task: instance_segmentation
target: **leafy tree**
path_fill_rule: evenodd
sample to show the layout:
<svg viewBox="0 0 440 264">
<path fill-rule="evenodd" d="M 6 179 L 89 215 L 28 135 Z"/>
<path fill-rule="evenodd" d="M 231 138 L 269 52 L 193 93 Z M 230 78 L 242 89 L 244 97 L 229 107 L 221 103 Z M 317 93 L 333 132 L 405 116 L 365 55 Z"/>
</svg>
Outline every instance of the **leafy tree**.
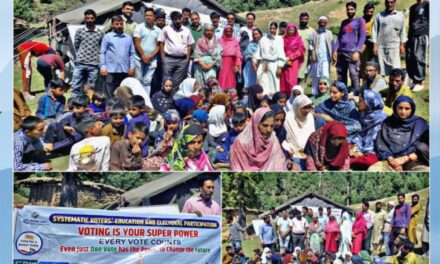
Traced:
<svg viewBox="0 0 440 264">
<path fill-rule="evenodd" d="M 33 0 L 14 0 L 14 17 L 16 17 L 27 21 L 30 22 L 34 21 L 35 17 L 34 16 L 34 5 Z"/>
</svg>

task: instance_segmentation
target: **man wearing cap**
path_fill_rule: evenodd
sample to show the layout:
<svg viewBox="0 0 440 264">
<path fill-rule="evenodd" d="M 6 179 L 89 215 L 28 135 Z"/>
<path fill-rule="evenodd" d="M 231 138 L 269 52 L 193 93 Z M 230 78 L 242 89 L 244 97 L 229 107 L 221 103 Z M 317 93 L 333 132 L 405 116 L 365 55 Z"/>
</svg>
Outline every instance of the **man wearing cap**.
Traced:
<svg viewBox="0 0 440 264">
<path fill-rule="evenodd" d="M 389 201 L 387 204 L 387 208 L 386 217 L 384 225 L 383 234 L 383 243 L 385 244 L 386 250 L 386 254 L 388 257 L 391 253 L 389 245 L 389 237 L 391 230 L 391 223 L 394 213 L 394 209 L 395 205 L 394 201 Z"/>
<path fill-rule="evenodd" d="M 308 68 L 310 60 L 309 59 L 309 51 L 313 50 L 313 38 L 315 31 L 312 27 L 308 26 L 309 18 L 309 14 L 306 12 L 304 12 L 300 14 L 299 19 L 299 23 L 298 32 L 302 39 L 305 49 L 304 59 L 304 63 L 301 66 L 298 73 L 298 84 L 302 81 L 306 82 L 306 75 L 308 72 Z"/>
<path fill-rule="evenodd" d="M 312 63 L 310 69 L 311 74 L 312 78 L 312 93 L 314 96 L 318 94 L 318 85 L 321 77 L 325 77 L 330 78 L 330 67 L 332 55 L 334 47 L 334 43 L 333 36 L 332 32 L 326 28 L 328 20 L 326 16 L 321 16 L 318 20 L 318 28 L 313 35 L 313 47 L 311 47 L 310 55 L 310 59 Z"/>
<path fill-rule="evenodd" d="M 174 10 L 170 15 L 172 20 L 172 25 L 165 26 L 158 38 L 160 45 L 160 51 L 163 63 L 163 80 L 171 79 L 173 82 L 173 94 L 177 91 L 178 87 L 187 76 L 187 70 L 190 57 L 192 51 L 191 47 L 195 42 L 189 29 L 183 26 L 182 25 L 182 14 Z"/>
<path fill-rule="evenodd" d="M 401 68 L 401 64 L 400 55 L 403 55 L 405 51 L 404 46 L 407 40 L 405 24 L 405 17 L 402 12 L 395 10 L 397 0 L 385 0 L 386 10 L 376 15 L 371 37 L 371 40 L 374 44 L 373 52 L 375 56 L 377 56 L 380 67 L 380 74 L 386 77 L 393 68 Z"/>
</svg>

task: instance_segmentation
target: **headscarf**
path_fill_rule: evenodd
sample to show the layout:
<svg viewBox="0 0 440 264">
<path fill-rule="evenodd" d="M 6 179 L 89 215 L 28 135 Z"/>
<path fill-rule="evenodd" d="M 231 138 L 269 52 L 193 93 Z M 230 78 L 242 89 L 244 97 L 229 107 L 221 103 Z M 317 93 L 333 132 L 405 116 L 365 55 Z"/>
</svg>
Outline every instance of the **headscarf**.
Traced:
<svg viewBox="0 0 440 264">
<path fill-rule="evenodd" d="M 164 114 L 164 118 L 165 122 L 170 123 L 168 122 L 178 123 L 180 122 L 180 118 L 179 114 L 176 110 L 172 109 L 170 110 L 169 110 Z"/>
<path fill-rule="evenodd" d="M 344 141 L 339 147 L 339 151 L 336 156 L 332 158 L 327 156 L 327 145 L 332 138 L 345 137 L 347 136 L 347 131 L 345 127 L 341 122 L 335 121 L 330 121 L 321 128 L 311 134 L 308 140 L 304 151 L 307 156 L 311 156 L 313 158 L 316 168 L 320 171 L 324 170 L 326 164 L 328 164 L 333 168 L 341 168 L 345 165 L 345 161 L 349 156 L 349 145 L 347 141 Z"/>
<path fill-rule="evenodd" d="M 227 132 L 227 126 L 226 126 L 224 117 L 226 109 L 224 105 L 214 105 L 209 112 L 208 122 L 209 124 L 209 134 L 213 136 L 213 137 L 217 137 L 226 132 Z"/>
<path fill-rule="evenodd" d="M 284 126 L 286 130 L 287 136 L 286 143 L 282 145 L 284 149 L 291 153 L 296 153 L 300 151 L 303 151 L 309 137 L 315 130 L 315 124 L 313 114 L 309 113 L 307 116 L 303 116 L 300 111 L 302 108 L 313 103 L 306 95 L 300 95 L 296 97 L 293 103 L 293 111 L 289 111 L 286 116 L 286 120 Z"/>
<path fill-rule="evenodd" d="M 331 215 L 329 218 L 329 220 L 326 225 L 325 228 L 325 233 L 329 233 L 340 232 L 340 227 L 337 221 L 334 216 Z"/>
<path fill-rule="evenodd" d="M 416 147 L 425 131 L 429 129 L 427 122 L 421 117 L 415 115 L 416 107 L 415 103 L 409 96 L 400 96 L 393 102 L 393 115 L 386 118 L 382 125 L 382 127 L 377 136 L 375 144 L 376 152 L 378 155 L 380 160 L 386 160 L 389 156 L 398 157 L 416 152 Z M 411 105 L 412 111 L 411 116 L 404 120 L 399 117 L 397 113 L 397 106 L 405 101 Z"/>
<path fill-rule="evenodd" d="M 275 132 L 280 144 L 281 144 L 286 140 L 287 134 L 286 130 L 284 127 L 284 123 L 283 123 L 280 128 L 276 129 Z M 286 114 L 282 107 L 277 104 L 272 104 L 271 107 L 271 109 L 275 114 L 276 115 L 280 113 L 284 113 L 285 115 L 285 121 L 286 119 Z"/>
<path fill-rule="evenodd" d="M 304 88 L 300 85 L 295 85 L 292 89 L 290 96 L 286 103 L 285 110 L 287 112 L 293 110 L 293 103 L 296 97 L 295 95 L 295 91 L 300 91 L 300 95 L 303 95 L 304 93 Z"/>
<path fill-rule="evenodd" d="M 352 223 L 350 215 L 349 216 L 348 212 L 344 212 L 342 215 L 342 222 L 340 226 L 340 228 L 342 239 L 341 243 L 345 243 L 349 245 L 349 247 L 351 247 L 352 241 Z"/>
<path fill-rule="evenodd" d="M 221 60 L 222 48 L 218 40 L 216 38 L 214 33 L 211 40 L 210 40 L 203 34 L 201 38 L 196 42 L 194 53 L 194 61 L 198 61 L 203 57 L 208 56 L 212 58 L 213 63 L 218 64 Z M 211 25 L 205 26 L 205 30 L 214 27 Z"/>
<path fill-rule="evenodd" d="M 354 221 L 352 231 L 353 229 L 353 233 L 356 233 L 358 236 L 360 232 L 362 236 L 362 240 L 365 240 L 367 236 L 367 223 L 361 211 L 357 211 L 359 212 L 356 212 L 356 220 Z"/>
<path fill-rule="evenodd" d="M 250 38 L 247 31 L 242 31 L 240 34 L 240 39 L 239 44 L 241 53 L 244 55 L 247 48 L 250 42 Z"/>
<path fill-rule="evenodd" d="M 179 88 L 175 95 L 174 94 L 174 99 L 177 99 L 185 97 L 188 98 L 194 95 L 198 95 L 198 91 L 194 91 L 194 84 L 195 84 L 197 80 L 194 78 L 186 78 L 179 86 Z"/>
<path fill-rule="evenodd" d="M 264 139 L 260 132 L 258 127 L 265 114 L 270 111 L 270 108 L 258 108 L 252 117 L 252 121 L 246 127 L 238 136 L 231 147 L 231 169 L 234 171 L 286 171 L 286 159 L 277 138 L 276 137 L 274 132 L 269 139 Z"/>
<path fill-rule="evenodd" d="M 179 112 L 181 118 L 184 118 L 190 111 L 196 107 L 196 105 L 193 99 L 189 98 L 182 98 L 175 101 L 176 110 Z"/>
<path fill-rule="evenodd" d="M 221 38 L 220 39 L 220 43 L 222 47 L 223 51 L 222 57 L 223 56 L 229 56 L 233 57 L 234 56 L 238 58 L 241 58 L 241 53 L 239 43 L 237 39 L 235 39 L 232 35 L 230 38 L 226 37 L 225 32 L 227 28 L 233 29 L 230 25 L 226 25 L 223 30 L 223 33 Z"/>
<path fill-rule="evenodd" d="M 320 104 L 331 97 L 329 92 L 331 84 L 331 80 L 327 77 L 326 76 L 322 76 L 319 81 L 319 83 L 324 82 L 326 82 L 328 88 L 326 93 L 320 93 L 318 88 L 318 94 L 313 97 L 312 100 L 313 104 L 316 106 Z"/>
<path fill-rule="evenodd" d="M 208 121 L 208 113 L 204 110 L 198 109 L 194 111 L 192 115 L 192 121 L 195 122 L 200 123 L 198 124 Z"/>
<path fill-rule="evenodd" d="M 301 65 L 304 61 L 305 48 L 301 37 L 299 34 L 297 26 L 293 23 L 289 23 L 286 29 L 286 33 L 283 37 L 284 43 L 284 47 L 285 53 L 287 58 L 292 59 L 290 60 L 297 59 Z M 292 29 L 295 29 L 295 32 L 293 36 L 290 36 L 288 32 Z"/>
<path fill-rule="evenodd" d="M 328 115 L 335 120 L 341 122 L 345 125 L 349 135 L 348 140 L 351 142 L 352 137 L 362 129 L 361 125 L 359 121 L 359 114 L 356 109 L 354 103 L 348 100 L 348 92 L 347 88 L 345 84 L 341 82 L 334 82 L 331 87 L 335 87 L 344 94 L 342 99 L 334 103 L 330 98 L 326 100 L 315 108 L 315 113 L 322 113 Z"/>
<path fill-rule="evenodd" d="M 153 105 L 153 108 L 158 111 L 162 113 L 166 112 L 169 109 L 171 109 L 175 107 L 174 101 L 173 97 L 171 93 L 172 92 L 168 93 L 165 92 L 163 86 L 162 89 L 154 94 L 151 100 Z"/>
<path fill-rule="evenodd" d="M 364 90 L 363 99 L 368 108 L 364 111 L 361 111 L 359 115 L 359 119 L 362 126 L 362 130 L 353 138 L 352 143 L 356 145 L 359 151 L 363 153 L 370 153 L 374 152 L 374 141 L 381 127 L 382 122 L 387 118 L 387 114 L 383 111 L 384 103 L 380 94 L 372 90 Z"/>
<path fill-rule="evenodd" d="M 178 128 L 174 131 L 173 135 L 173 139 L 178 137 L 180 133 L 181 121 L 179 114 L 176 110 L 172 109 L 166 112 L 163 116 L 165 121 L 164 129 L 158 132 L 158 133 L 155 139 L 154 144 L 155 149 L 157 149 L 160 144 L 164 139 L 165 137 L 165 133 L 167 132 L 168 126 L 167 128 L 167 123 L 173 122 L 178 124 Z"/>
<path fill-rule="evenodd" d="M 264 249 L 261 257 L 262 259 L 262 263 L 265 264 L 269 263 L 269 259 L 268 259 L 271 253 L 271 250 L 267 247 L 265 248 Z"/>
<path fill-rule="evenodd" d="M 175 142 L 171 151 L 169 155 L 165 158 L 165 162 L 171 170 L 176 171 L 183 171 L 188 170 L 186 160 L 188 156 L 188 150 L 187 145 L 194 140 L 197 136 L 201 135 L 205 135 L 205 131 L 197 124 L 192 124 L 184 127 L 176 142 Z M 205 152 L 201 148 L 199 155 L 190 160 L 194 162 L 195 169 L 206 170 L 214 171 Z"/>
<path fill-rule="evenodd" d="M 273 95 L 272 100 L 272 104 L 277 104 L 278 100 L 283 99 L 283 98 L 286 99 L 287 102 L 287 95 L 285 93 L 281 92 L 277 92 Z"/>
<path fill-rule="evenodd" d="M 259 93 L 263 93 L 264 90 L 263 89 L 260 84 L 255 84 L 251 86 L 250 86 L 248 90 L 248 103 L 247 107 L 255 111 L 260 107 L 261 100 L 257 98 L 257 94 Z"/>
<path fill-rule="evenodd" d="M 234 88 L 228 88 L 226 91 L 230 101 L 231 105 L 232 105 L 234 100 L 238 98 L 238 94 L 236 89 Z"/>
<path fill-rule="evenodd" d="M 289 253 L 285 255 L 283 262 L 283 264 L 289 264 L 293 263 L 291 261 L 293 255 L 290 253 Z"/>
</svg>

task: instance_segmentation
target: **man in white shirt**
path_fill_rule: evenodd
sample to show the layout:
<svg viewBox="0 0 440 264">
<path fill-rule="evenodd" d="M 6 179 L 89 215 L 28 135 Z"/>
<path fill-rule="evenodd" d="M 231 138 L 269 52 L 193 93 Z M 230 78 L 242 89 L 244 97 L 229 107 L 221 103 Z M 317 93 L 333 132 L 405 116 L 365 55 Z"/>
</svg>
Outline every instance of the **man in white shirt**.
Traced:
<svg viewBox="0 0 440 264">
<path fill-rule="evenodd" d="M 239 33 L 240 33 L 239 36 L 241 36 L 241 34 L 244 30 L 245 31 L 247 32 L 249 37 L 249 41 L 251 41 L 253 40 L 253 36 L 252 31 L 256 28 L 254 23 L 256 18 L 255 13 L 250 12 L 246 14 L 246 20 L 247 22 L 246 26 L 241 27 Z"/>
<path fill-rule="evenodd" d="M 289 244 L 290 240 L 290 236 L 291 228 L 292 224 L 290 219 L 288 218 L 288 214 L 286 209 L 282 211 L 282 217 L 278 218 L 277 225 L 277 230 L 280 248 L 288 249 Z"/>
<path fill-rule="evenodd" d="M 90 115 L 92 116 L 86 116 L 79 122 L 75 128 L 76 131 L 84 136 L 84 139 L 74 144 L 71 149 L 70 153 L 69 166 L 68 171 L 109 171 L 110 155 L 110 141 L 109 137 L 101 136 L 101 131 L 103 124 L 96 116 Z"/>
<path fill-rule="evenodd" d="M 292 226 L 292 249 L 295 249 L 296 247 L 300 247 L 303 252 L 305 248 L 305 240 L 307 231 L 309 226 L 307 221 L 303 216 L 302 218 L 301 212 L 295 209 L 294 210 L 294 217 L 291 222 Z"/>
</svg>

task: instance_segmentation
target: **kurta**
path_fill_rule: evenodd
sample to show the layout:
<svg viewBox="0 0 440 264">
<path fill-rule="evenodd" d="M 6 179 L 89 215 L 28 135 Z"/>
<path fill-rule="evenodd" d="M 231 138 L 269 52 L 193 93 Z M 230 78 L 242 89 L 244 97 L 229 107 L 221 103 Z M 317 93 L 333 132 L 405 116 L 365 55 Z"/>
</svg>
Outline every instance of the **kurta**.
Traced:
<svg viewBox="0 0 440 264">
<path fill-rule="evenodd" d="M 308 26 L 304 27 L 306 28 L 298 28 L 298 32 L 302 39 L 305 49 L 304 59 L 304 63 L 301 66 L 298 72 L 298 78 L 304 79 L 305 75 L 307 66 L 309 62 L 309 51 L 312 46 L 313 48 L 313 34 L 315 31 L 314 29 Z"/>
<path fill-rule="evenodd" d="M 338 250 L 338 245 L 336 239 L 339 235 L 341 233 L 337 232 L 326 232 L 325 235 L 326 240 L 325 241 L 325 252 L 329 252 L 336 253 Z"/>
<path fill-rule="evenodd" d="M 421 208 L 420 204 L 416 204 L 418 205 L 412 206 L 411 213 L 411 218 L 410 223 L 408 229 L 408 239 L 415 245 L 419 244 L 418 243 L 417 232 L 417 226 L 419 219 L 419 215 Z"/>
<path fill-rule="evenodd" d="M 380 211 L 375 213 L 374 220 L 373 230 L 371 242 L 374 244 L 379 244 L 382 232 L 383 232 L 384 226 L 387 216 L 385 212 L 384 211 Z"/>
<path fill-rule="evenodd" d="M 276 72 L 278 67 L 283 67 L 286 61 L 282 40 L 283 39 L 277 38 L 272 38 L 270 39 L 266 36 L 260 40 L 255 53 L 254 57 L 258 65 L 257 72 L 257 83 L 261 85 L 264 89 L 263 94 L 267 95 L 271 98 L 276 92 L 280 91 L 280 79 L 276 76 Z"/>
</svg>

